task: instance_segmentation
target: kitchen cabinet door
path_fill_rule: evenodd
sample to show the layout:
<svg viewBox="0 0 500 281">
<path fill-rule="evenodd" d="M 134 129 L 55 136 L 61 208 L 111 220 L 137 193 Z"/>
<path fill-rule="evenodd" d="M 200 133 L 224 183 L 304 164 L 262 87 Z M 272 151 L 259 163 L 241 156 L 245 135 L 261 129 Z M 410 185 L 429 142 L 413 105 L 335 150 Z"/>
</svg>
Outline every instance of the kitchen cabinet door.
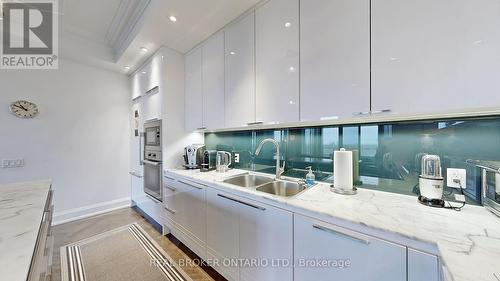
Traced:
<svg viewBox="0 0 500 281">
<path fill-rule="evenodd" d="M 437 256 L 425 253 L 409 248 L 408 249 L 408 281 L 419 281 L 423 280 L 428 281 L 439 281 L 440 279 L 439 275 L 440 273 L 438 260 Z"/>
<path fill-rule="evenodd" d="M 139 174 L 135 172 L 131 172 L 130 180 L 131 182 L 131 196 L 132 204 L 133 206 L 137 206 L 140 201 L 144 199 L 145 194 L 143 188 L 143 177 Z"/>
<path fill-rule="evenodd" d="M 175 211 L 176 221 L 182 232 L 183 232 L 181 241 L 182 241 L 199 256 L 204 259 L 206 258 L 206 193 L 206 187 L 194 182 L 182 179 L 177 179 L 176 189 L 176 195 L 172 198 L 176 201 L 173 206 Z"/>
<path fill-rule="evenodd" d="M 312 280 L 319 281 L 344 280 L 355 281 L 406 281 L 406 247 L 392 243 L 310 218 L 295 214 L 294 219 L 294 256 L 296 263 L 294 271 L 295 281 L 308 281 Z"/>
<path fill-rule="evenodd" d="M 299 0 L 271 0 L 255 11 L 256 26 L 256 120 L 268 124 L 273 124 L 299 121 L 299 5 Z"/>
<path fill-rule="evenodd" d="M 352 117 L 353 113 L 370 111 L 370 0 L 308 0 L 300 2 L 300 12 L 301 76 L 300 113 L 301 121 L 323 120 Z"/>
<path fill-rule="evenodd" d="M 225 31 L 225 127 L 239 127 L 244 126 L 255 121 L 255 39 L 254 25 L 255 19 L 253 12 L 233 24 L 227 27 Z"/>
<path fill-rule="evenodd" d="M 141 73 L 139 72 L 137 72 L 131 76 L 130 80 L 132 92 L 131 95 L 131 100 L 137 99 L 139 97 L 144 93 L 142 93 L 141 78 Z"/>
<path fill-rule="evenodd" d="M 207 211 L 206 215 L 207 223 L 207 258 L 213 260 L 214 262 L 212 267 L 230 281 L 239 280 L 239 267 L 235 264 L 227 263 L 238 259 L 240 255 L 239 249 L 240 245 L 239 216 L 239 203 L 228 199 L 233 197 L 232 195 L 209 188 L 207 191 Z"/>
<path fill-rule="evenodd" d="M 258 260 L 267 263 L 260 266 L 242 265 L 240 269 L 240 280 L 245 281 L 253 281 L 293 280 L 293 216 L 290 212 L 249 200 L 241 198 L 239 198 L 240 230 L 240 258 L 244 261 Z"/>
<path fill-rule="evenodd" d="M 186 131 L 192 131 L 203 127 L 203 104 L 202 81 L 202 52 L 201 48 L 198 48 L 186 55 L 185 62 L 185 125 Z"/>
<path fill-rule="evenodd" d="M 224 110 L 225 106 L 224 73 L 224 32 L 220 32 L 215 35 L 206 41 L 202 47 L 202 69 L 203 113 L 203 127 L 210 129 L 224 128 L 225 117 Z"/>
<path fill-rule="evenodd" d="M 412 114 L 450 112 L 460 112 L 464 109 L 476 109 L 484 107 L 498 107 L 500 103 L 500 51 L 500 2 L 495 0 L 479 0 L 475 1 L 465 0 L 373 0 L 372 5 L 372 110 L 390 109 L 397 114 Z"/>
</svg>

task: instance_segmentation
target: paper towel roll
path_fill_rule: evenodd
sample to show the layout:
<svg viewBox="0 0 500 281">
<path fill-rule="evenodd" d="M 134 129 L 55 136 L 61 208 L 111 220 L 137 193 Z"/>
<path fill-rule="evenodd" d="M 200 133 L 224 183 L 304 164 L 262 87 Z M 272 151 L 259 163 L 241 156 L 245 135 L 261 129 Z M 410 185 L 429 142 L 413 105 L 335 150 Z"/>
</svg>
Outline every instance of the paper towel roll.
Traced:
<svg viewBox="0 0 500 281">
<path fill-rule="evenodd" d="M 351 151 L 347 151 L 343 148 L 339 151 L 334 151 L 334 187 L 339 189 L 346 190 L 353 190 L 353 157 Z"/>
</svg>

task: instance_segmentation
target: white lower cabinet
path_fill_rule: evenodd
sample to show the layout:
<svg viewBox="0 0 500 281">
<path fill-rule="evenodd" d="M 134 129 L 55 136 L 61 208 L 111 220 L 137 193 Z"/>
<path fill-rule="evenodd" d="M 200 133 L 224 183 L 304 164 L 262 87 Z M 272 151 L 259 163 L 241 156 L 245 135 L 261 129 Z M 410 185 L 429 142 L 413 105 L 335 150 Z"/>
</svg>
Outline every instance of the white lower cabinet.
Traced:
<svg viewBox="0 0 500 281">
<path fill-rule="evenodd" d="M 213 268 L 216 270 L 228 280 L 239 280 L 239 266 L 230 262 L 239 258 L 239 248 L 240 244 L 239 227 L 239 216 L 238 212 L 239 204 L 233 200 L 228 200 L 222 196 L 230 197 L 228 194 L 212 189 L 207 189 L 207 257 L 213 261 Z"/>
<path fill-rule="evenodd" d="M 294 251 L 295 264 L 294 281 L 308 281 L 312 280 L 319 281 L 344 280 L 355 281 L 406 281 L 406 247 L 388 242 L 383 240 L 303 216 L 295 214 L 294 225 Z"/>
<path fill-rule="evenodd" d="M 293 268 L 291 264 L 293 257 L 293 217 L 292 213 L 257 202 L 215 190 L 209 189 L 207 193 L 207 249 L 208 257 L 216 260 L 219 265 L 213 267 L 228 280 L 262 281 L 269 280 L 293 280 Z"/>
<path fill-rule="evenodd" d="M 419 281 L 423 280 L 428 281 L 439 281 L 440 277 L 439 262 L 437 256 L 409 248 L 408 249 L 408 281 Z"/>
<path fill-rule="evenodd" d="M 175 236 L 201 258 L 206 259 L 206 208 L 205 197 L 206 187 L 197 183 L 182 179 L 173 180 L 166 176 L 164 178 L 164 206 L 166 221 L 166 225 Z"/>
<path fill-rule="evenodd" d="M 240 280 L 245 281 L 251 281 L 258 280 L 263 281 L 270 280 L 293 280 L 293 213 L 284 210 L 248 200 L 244 200 L 239 204 L 240 224 L 240 257 L 247 263 L 240 267 Z M 248 263 L 256 260 L 257 266 Z"/>
</svg>

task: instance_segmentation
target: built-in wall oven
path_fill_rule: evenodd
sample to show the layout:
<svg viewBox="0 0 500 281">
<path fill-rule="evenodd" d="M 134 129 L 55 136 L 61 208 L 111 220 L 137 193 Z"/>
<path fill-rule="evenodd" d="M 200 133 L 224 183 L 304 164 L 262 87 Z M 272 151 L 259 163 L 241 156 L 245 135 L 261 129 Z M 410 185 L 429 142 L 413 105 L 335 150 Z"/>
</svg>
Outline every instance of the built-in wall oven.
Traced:
<svg viewBox="0 0 500 281">
<path fill-rule="evenodd" d="M 144 158 L 143 162 L 144 172 L 144 192 L 148 195 L 159 201 L 162 201 L 162 172 L 163 168 L 162 161 L 161 127 L 162 123 L 161 120 L 149 120 L 144 125 Z"/>
</svg>

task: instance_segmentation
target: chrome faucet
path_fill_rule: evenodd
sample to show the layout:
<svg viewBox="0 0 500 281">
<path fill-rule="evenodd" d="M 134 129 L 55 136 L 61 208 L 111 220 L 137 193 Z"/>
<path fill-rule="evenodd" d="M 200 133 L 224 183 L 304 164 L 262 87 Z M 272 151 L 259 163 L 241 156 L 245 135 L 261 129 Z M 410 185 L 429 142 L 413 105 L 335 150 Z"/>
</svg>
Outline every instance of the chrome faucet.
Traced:
<svg viewBox="0 0 500 281">
<path fill-rule="evenodd" d="M 275 175 L 276 180 L 280 180 L 285 168 L 286 161 L 283 162 L 283 166 L 281 166 L 280 161 L 280 148 L 279 144 L 276 140 L 268 138 L 261 141 L 255 153 L 256 157 L 257 156 L 259 155 L 264 144 L 267 142 L 273 143 L 276 149 L 276 177 Z"/>
</svg>

